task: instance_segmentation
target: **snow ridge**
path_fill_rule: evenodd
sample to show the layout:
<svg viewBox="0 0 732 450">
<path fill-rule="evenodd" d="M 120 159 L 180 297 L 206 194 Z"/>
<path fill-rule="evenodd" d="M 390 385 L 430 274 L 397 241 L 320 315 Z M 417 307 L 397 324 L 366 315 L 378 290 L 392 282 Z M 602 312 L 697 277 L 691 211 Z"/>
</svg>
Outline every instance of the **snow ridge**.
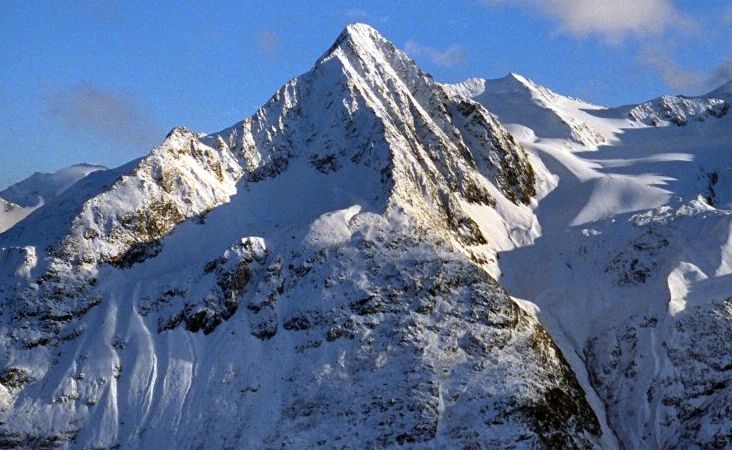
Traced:
<svg viewBox="0 0 732 450">
<path fill-rule="evenodd" d="M 0 192 L 0 233 L 9 229 L 46 203 L 54 200 L 78 181 L 93 172 L 106 169 L 104 167 L 87 164 L 78 164 L 60 170 L 52 174 L 44 173 L 36 173 L 18 183 L 7 188 Z"/>
<path fill-rule="evenodd" d="M 560 95 L 518 74 L 511 73 L 502 78 L 490 80 L 476 78 L 454 85 L 444 85 L 449 92 L 473 99 L 498 115 L 502 122 L 509 124 L 523 124 L 536 131 L 540 130 L 542 134 L 537 136 L 544 138 L 568 140 L 579 145 L 592 147 L 604 143 L 607 137 L 602 131 L 594 128 L 588 120 L 584 110 L 600 108 L 573 98 Z"/>
<path fill-rule="evenodd" d="M 651 126 L 666 126 L 672 124 L 678 126 L 685 126 L 690 120 L 701 121 L 710 118 L 718 118 L 727 114 L 731 105 L 726 101 L 716 98 L 709 98 L 705 97 L 691 98 L 679 96 L 663 96 L 654 100 L 627 108 L 627 114 L 630 119 Z"/>
<path fill-rule="evenodd" d="M 10 202 L 23 207 L 35 207 L 41 204 L 50 202 L 65 191 L 75 183 L 89 174 L 93 172 L 107 169 L 102 166 L 87 164 L 78 164 L 59 170 L 53 173 L 43 173 L 37 172 L 25 179 L 1 191 L 0 192 L 0 197 Z"/>
</svg>

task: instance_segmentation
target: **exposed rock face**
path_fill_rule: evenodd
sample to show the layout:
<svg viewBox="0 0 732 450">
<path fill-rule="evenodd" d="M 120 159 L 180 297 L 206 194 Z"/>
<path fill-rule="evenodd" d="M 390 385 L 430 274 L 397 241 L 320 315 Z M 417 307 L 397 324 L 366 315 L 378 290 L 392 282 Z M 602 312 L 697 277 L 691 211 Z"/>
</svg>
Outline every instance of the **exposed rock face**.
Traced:
<svg viewBox="0 0 732 450">
<path fill-rule="evenodd" d="M 353 222 L 354 237 L 336 249 L 326 249 L 306 258 L 307 273 L 299 266 L 286 275 L 284 291 L 277 303 L 279 312 L 289 308 L 281 334 L 300 337 L 296 351 L 306 357 L 330 353 L 350 356 L 332 363 L 331 369 L 313 376 L 308 370 L 297 374 L 293 384 L 300 387 L 284 398 L 283 416 L 265 439 L 268 448 L 301 447 L 315 440 L 330 448 L 347 444 L 346 435 L 360 435 L 360 446 L 377 448 L 397 445 L 458 447 L 513 446 L 518 435 L 527 447 L 590 447 L 601 432 L 580 388 L 556 347 L 540 326 L 515 305 L 495 281 L 458 254 L 445 253 L 435 259 L 440 245 L 414 230 L 384 230 L 383 218 L 374 224 L 369 217 L 359 216 Z M 303 304 L 296 299 L 310 297 L 301 286 L 314 285 L 325 301 L 319 305 Z M 541 379 L 539 391 L 531 385 Z M 350 266 L 351 278 L 342 277 Z M 344 388 L 352 395 L 343 397 Z"/>
<path fill-rule="evenodd" d="M 86 201 L 81 211 L 72 222 L 71 228 L 59 249 L 53 251 L 56 257 L 72 264 L 95 264 L 101 262 L 110 262 L 117 265 L 128 266 L 145 257 L 143 248 L 153 245 L 172 230 L 177 224 L 187 219 L 204 213 L 216 206 L 228 201 L 229 196 L 236 192 L 235 183 L 241 175 L 241 169 L 232 155 L 224 149 L 214 149 L 200 142 L 198 136 L 182 128 L 176 128 L 169 133 L 163 144 L 142 160 L 128 173 L 123 175 L 106 191 Z"/>
<path fill-rule="evenodd" d="M 636 121 L 653 126 L 662 126 L 668 124 L 683 126 L 692 120 L 697 121 L 703 121 L 709 118 L 720 118 L 728 113 L 730 106 L 728 102 L 722 99 L 701 97 L 697 98 L 691 98 L 680 96 L 663 96 L 661 97 L 629 108 L 628 117 Z"/>
<path fill-rule="evenodd" d="M 642 435 L 632 445 L 665 448 L 686 448 L 690 442 L 701 448 L 726 448 L 732 438 L 730 420 L 730 369 L 732 365 L 729 355 L 725 350 L 732 335 L 732 319 L 729 298 L 719 298 L 707 306 L 696 306 L 680 315 L 673 323 L 654 317 L 639 320 L 604 336 L 604 342 L 599 339 L 592 340 L 586 350 L 590 367 L 595 375 L 595 385 L 608 404 L 617 404 L 619 395 L 629 390 L 631 385 L 643 386 L 647 389 L 642 393 L 647 399 L 655 425 L 640 424 Z M 666 368 L 650 383 L 639 381 L 647 359 L 642 343 L 650 333 L 670 344 L 657 353 L 658 363 Z M 631 408 L 614 407 L 612 412 L 616 423 L 625 423 L 628 415 L 637 416 L 637 412 Z M 637 430 L 623 430 L 631 436 Z"/>
<path fill-rule="evenodd" d="M 709 209 L 704 203 L 695 202 L 676 209 L 664 207 L 632 217 L 634 229 L 627 244 L 611 262 L 611 275 L 630 298 L 641 301 L 644 290 L 653 289 L 654 285 L 664 286 L 667 296 L 646 298 L 645 312 L 631 316 L 621 324 L 610 322 L 589 339 L 584 350 L 592 380 L 598 393 L 609 407 L 610 418 L 630 447 L 683 448 L 693 444 L 701 448 L 726 448 L 732 438 L 728 417 L 732 361 L 724 348 L 732 330 L 731 301 L 713 284 L 725 282 L 706 278 L 709 268 L 697 249 L 684 242 L 690 230 L 704 236 L 714 237 L 712 230 L 730 223 L 729 213 Z M 693 281 L 701 282 L 695 291 L 687 291 L 687 285 Z M 631 264 L 618 265 L 620 255 Z"/>
<path fill-rule="evenodd" d="M 484 269 L 493 252 L 491 229 L 479 225 L 475 211 L 487 212 L 497 205 L 521 212 L 536 194 L 536 175 L 522 147 L 481 104 L 446 91 L 371 27 L 350 25 L 310 72 L 289 82 L 256 114 L 231 128 L 206 136 L 176 128 L 152 154 L 118 170 L 94 175 L 58 200 L 59 230 L 42 238 L 35 237 L 53 211 L 40 210 L 18 229 L 1 237 L 4 279 L 12 281 L 2 295 L 3 386 L 0 434 L 6 447 L 243 448 L 382 448 L 391 446 L 486 448 L 588 448 L 601 444 L 601 425 L 564 357 L 537 320 L 519 307 Z"/>
</svg>

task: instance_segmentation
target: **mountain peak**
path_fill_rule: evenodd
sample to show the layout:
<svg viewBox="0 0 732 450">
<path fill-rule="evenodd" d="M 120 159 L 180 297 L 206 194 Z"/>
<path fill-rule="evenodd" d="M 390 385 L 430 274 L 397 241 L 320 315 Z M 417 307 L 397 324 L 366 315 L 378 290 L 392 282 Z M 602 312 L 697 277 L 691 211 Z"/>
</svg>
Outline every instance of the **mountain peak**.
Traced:
<svg viewBox="0 0 732 450">
<path fill-rule="evenodd" d="M 336 39 L 336 43 L 341 43 L 347 40 L 358 44 L 367 45 L 376 42 L 383 42 L 387 40 L 374 28 L 364 23 L 353 23 L 346 26 Z"/>
<path fill-rule="evenodd" d="M 548 92 L 549 90 L 518 73 L 512 72 L 503 77 L 485 81 L 492 87 L 490 88 L 509 92 L 526 91 L 536 93 L 537 91 Z"/>
<path fill-rule="evenodd" d="M 387 49 L 395 49 L 394 45 L 385 38 L 375 28 L 363 23 L 354 23 L 346 26 L 336 39 L 332 45 L 318 61 L 316 66 L 328 60 L 339 51 L 347 55 L 358 55 L 358 57 L 363 58 L 369 54 L 379 53 Z"/>
<path fill-rule="evenodd" d="M 471 97 L 475 97 L 486 92 L 487 89 L 494 93 L 514 94 L 521 93 L 531 93 L 543 90 L 549 91 L 546 89 L 520 74 L 511 72 L 502 77 L 494 79 L 474 78 L 470 78 L 460 83 L 447 87 L 450 91 Z"/>
<path fill-rule="evenodd" d="M 504 75 L 503 79 L 508 80 L 513 80 L 521 83 L 522 84 L 533 84 L 532 82 L 522 75 L 518 73 L 514 72 L 509 72 L 505 77 Z"/>
<path fill-rule="evenodd" d="M 347 25 L 341 33 L 341 35 L 346 34 L 352 35 L 356 36 L 365 34 L 378 35 L 380 36 L 380 33 L 375 29 L 369 25 L 364 23 L 360 23 L 352 23 Z"/>
</svg>

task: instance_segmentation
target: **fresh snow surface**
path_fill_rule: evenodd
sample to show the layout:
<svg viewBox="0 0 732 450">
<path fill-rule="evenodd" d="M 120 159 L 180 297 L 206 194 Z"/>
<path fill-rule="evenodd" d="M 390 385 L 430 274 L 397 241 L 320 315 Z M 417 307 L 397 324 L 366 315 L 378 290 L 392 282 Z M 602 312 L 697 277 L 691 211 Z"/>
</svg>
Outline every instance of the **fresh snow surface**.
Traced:
<svg viewBox="0 0 732 450">
<path fill-rule="evenodd" d="M 24 208 L 12 203 L 6 201 L 0 198 L 0 233 L 1 233 L 10 228 L 31 213 L 36 208 Z"/>
<path fill-rule="evenodd" d="M 613 124 L 598 120 L 588 112 L 602 107 L 584 102 L 580 100 L 559 95 L 518 74 L 512 73 L 503 78 L 493 80 L 471 79 L 459 84 L 446 86 L 448 90 L 454 94 L 467 96 L 483 104 L 506 124 L 520 124 L 531 130 L 540 130 L 542 139 L 557 139 L 587 146 L 595 146 L 604 142 L 612 136 L 611 131 Z"/>
<path fill-rule="evenodd" d="M 52 200 L 57 197 L 78 181 L 93 172 L 106 169 L 102 166 L 89 164 L 77 164 L 59 170 L 53 173 L 43 173 L 37 172 L 25 179 L 15 184 L 0 191 L 0 198 L 23 207 L 36 207 Z"/>
<path fill-rule="evenodd" d="M 511 294 L 536 304 L 539 318 L 567 353 L 575 353 L 577 373 L 587 372 L 593 388 L 606 409 L 609 425 L 625 448 L 724 448 L 732 446 L 729 404 L 732 397 L 732 374 L 729 347 L 732 331 L 730 217 L 732 206 L 732 116 L 729 112 L 729 83 L 705 96 L 693 98 L 665 96 L 642 104 L 610 109 L 590 105 L 546 91 L 517 74 L 497 80 L 474 79 L 448 88 L 478 100 L 495 113 L 551 174 L 534 213 L 541 228 L 541 236 L 530 244 L 500 254 L 501 281 Z M 566 124 L 596 131 L 604 142 L 574 139 Z"/>
<path fill-rule="evenodd" d="M 9 229 L 40 207 L 56 198 L 78 181 L 93 172 L 106 169 L 101 166 L 86 164 L 78 164 L 60 170 L 52 174 L 44 173 L 36 173 L 25 179 L 5 189 L 0 192 L 0 233 Z"/>
<path fill-rule="evenodd" d="M 591 448 L 614 449 L 723 448 L 732 446 L 732 352 L 732 184 L 732 127 L 728 85 L 699 98 L 667 97 L 612 109 L 563 96 L 515 73 L 498 80 L 471 79 L 457 85 L 440 85 L 368 25 L 349 25 L 309 72 L 286 83 L 255 115 L 213 134 L 199 134 L 177 127 L 148 155 L 116 169 L 91 171 L 74 183 L 28 183 L 3 211 L 43 204 L 0 237 L 0 446 L 14 448 Z"/>
</svg>

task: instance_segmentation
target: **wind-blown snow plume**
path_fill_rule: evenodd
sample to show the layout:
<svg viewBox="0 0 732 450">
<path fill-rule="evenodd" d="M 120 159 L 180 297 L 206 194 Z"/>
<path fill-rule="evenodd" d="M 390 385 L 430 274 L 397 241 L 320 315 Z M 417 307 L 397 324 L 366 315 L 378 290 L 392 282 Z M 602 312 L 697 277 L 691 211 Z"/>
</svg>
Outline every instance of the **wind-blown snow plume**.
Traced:
<svg viewBox="0 0 732 450">
<path fill-rule="evenodd" d="M 88 83 L 81 83 L 55 92 L 47 97 L 48 109 L 51 118 L 70 130 L 87 132 L 95 137 L 136 146 L 149 146 L 157 136 L 156 128 L 152 120 L 142 112 L 132 99 L 122 93 L 106 90 Z"/>
</svg>

